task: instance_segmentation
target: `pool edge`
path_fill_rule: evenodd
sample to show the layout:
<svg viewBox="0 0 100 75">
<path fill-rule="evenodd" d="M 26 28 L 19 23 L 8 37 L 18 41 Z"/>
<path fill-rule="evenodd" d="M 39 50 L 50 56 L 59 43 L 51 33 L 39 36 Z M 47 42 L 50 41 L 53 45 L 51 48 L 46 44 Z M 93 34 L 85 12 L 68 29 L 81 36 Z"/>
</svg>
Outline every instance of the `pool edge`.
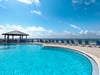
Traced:
<svg viewBox="0 0 100 75">
<path fill-rule="evenodd" d="M 92 75 L 100 75 L 100 59 L 94 55 L 89 53 L 86 53 L 85 51 L 77 49 L 78 48 L 70 48 L 64 45 L 62 45 L 56 44 L 58 45 L 54 44 L 48 44 L 40 43 L 36 43 L 38 46 L 38 44 L 43 46 L 46 47 L 54 47 L 65 48 L 69 49 L 68 48 L 72 50 L 76 51 L 82 54 L 87 57 L 90 61 L 92 65 L 93 69 Z M 95 69 L 93 65 L 93 61 L 95 63 L 98 68 L 98 73 L 99 74 L 93 74 L 96 73 L 97 73 L 97 69 L 96 72 L 94 72 Z M 35 44 L 35 43 L 34 42 L 34 44 Z"/>
</svg>

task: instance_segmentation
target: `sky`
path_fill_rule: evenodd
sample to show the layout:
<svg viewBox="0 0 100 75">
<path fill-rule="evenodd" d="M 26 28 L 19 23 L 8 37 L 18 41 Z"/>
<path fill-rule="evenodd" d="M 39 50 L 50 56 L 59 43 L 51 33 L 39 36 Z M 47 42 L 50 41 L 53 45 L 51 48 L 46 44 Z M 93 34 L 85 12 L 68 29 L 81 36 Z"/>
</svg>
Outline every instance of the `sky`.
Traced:
<svg viewBox="0 0 100 75">
<path fill-rule="evenodd" d="M 29 33 L 31 38 L 77 38 L 100 38 L 100 0 L 0 0 L 0 37 L 2 37 L 2 33 L 11 31 L 16 30 L 18 30 L 24 32 Z"/>
</svg>

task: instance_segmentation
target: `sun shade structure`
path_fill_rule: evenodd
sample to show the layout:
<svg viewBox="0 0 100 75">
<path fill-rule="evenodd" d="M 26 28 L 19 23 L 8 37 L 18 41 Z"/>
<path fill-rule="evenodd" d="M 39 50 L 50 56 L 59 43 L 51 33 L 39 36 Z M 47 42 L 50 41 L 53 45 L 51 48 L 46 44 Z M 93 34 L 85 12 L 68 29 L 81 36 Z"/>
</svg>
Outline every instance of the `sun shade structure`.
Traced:
<svg viewBox="0 0 100 75">
<path fill-rule="evenodd" d="M 11 31 L 6 33 L 1 34 L 4 35 L 4 40 L 7 42 L 8 41 L 10 36 L 12 36 L 11 42 L 12 41 L 14 40 L 14 36 L 19 36 L 19 39 L 17 40 L 23 40 L 24 39 L 23 36 L 26 36 L 25 40 L 26 39 L 28 38 L 26 37 L 30 35 L 23 32 L 16 30 L 15 31 Z"/>
<path fill-rule="evenodd" d="M 23 32 L 16 30 L 14 31 L 9 32 L 1 34 L 4 35 L 9 35 L 22 36 L 28 36 L 30 35 Z"/>
</svg>

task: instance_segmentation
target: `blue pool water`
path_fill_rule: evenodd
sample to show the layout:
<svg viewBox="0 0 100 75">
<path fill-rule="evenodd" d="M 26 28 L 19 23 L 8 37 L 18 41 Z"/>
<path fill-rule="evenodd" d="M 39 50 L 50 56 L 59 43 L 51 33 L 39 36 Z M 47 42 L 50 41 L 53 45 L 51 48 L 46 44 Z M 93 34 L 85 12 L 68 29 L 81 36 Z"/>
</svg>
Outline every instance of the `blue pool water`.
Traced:
<svg viewBox="0 0 100 75">
<path fill-rule="evenodd" d="M 52 47 L 45 48 L 39 45 L 27 45 L 21 44 L 23 45 L 0 45 L 0 75 L 92 75 L 92 66 L 90 62 L 87 58 L 82 55 L 78 53 L 68 49 L 58 48 L 50 48 Z"/>
</svg>

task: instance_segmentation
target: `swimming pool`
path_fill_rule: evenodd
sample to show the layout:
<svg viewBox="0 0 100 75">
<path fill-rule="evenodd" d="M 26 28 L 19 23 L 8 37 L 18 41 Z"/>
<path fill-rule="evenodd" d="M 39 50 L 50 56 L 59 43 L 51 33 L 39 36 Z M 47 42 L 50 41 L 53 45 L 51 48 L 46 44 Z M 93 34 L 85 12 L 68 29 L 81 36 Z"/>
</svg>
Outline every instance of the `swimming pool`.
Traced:
<svg viewBox="0 0 100 75">
<path fill-rule="evenodd" d="M 24 44 L 18 45 L 20 44 L 17 44 L 13 45 L 0 45 L 0 75 L 92 75 L 92 66 L 90 61 L 84 56 L 79 53 L 73 51 L 69 49 L 60 48 L 44 47 L 40 46 L 42 45 L 29 45 Z"/>
</svg>

